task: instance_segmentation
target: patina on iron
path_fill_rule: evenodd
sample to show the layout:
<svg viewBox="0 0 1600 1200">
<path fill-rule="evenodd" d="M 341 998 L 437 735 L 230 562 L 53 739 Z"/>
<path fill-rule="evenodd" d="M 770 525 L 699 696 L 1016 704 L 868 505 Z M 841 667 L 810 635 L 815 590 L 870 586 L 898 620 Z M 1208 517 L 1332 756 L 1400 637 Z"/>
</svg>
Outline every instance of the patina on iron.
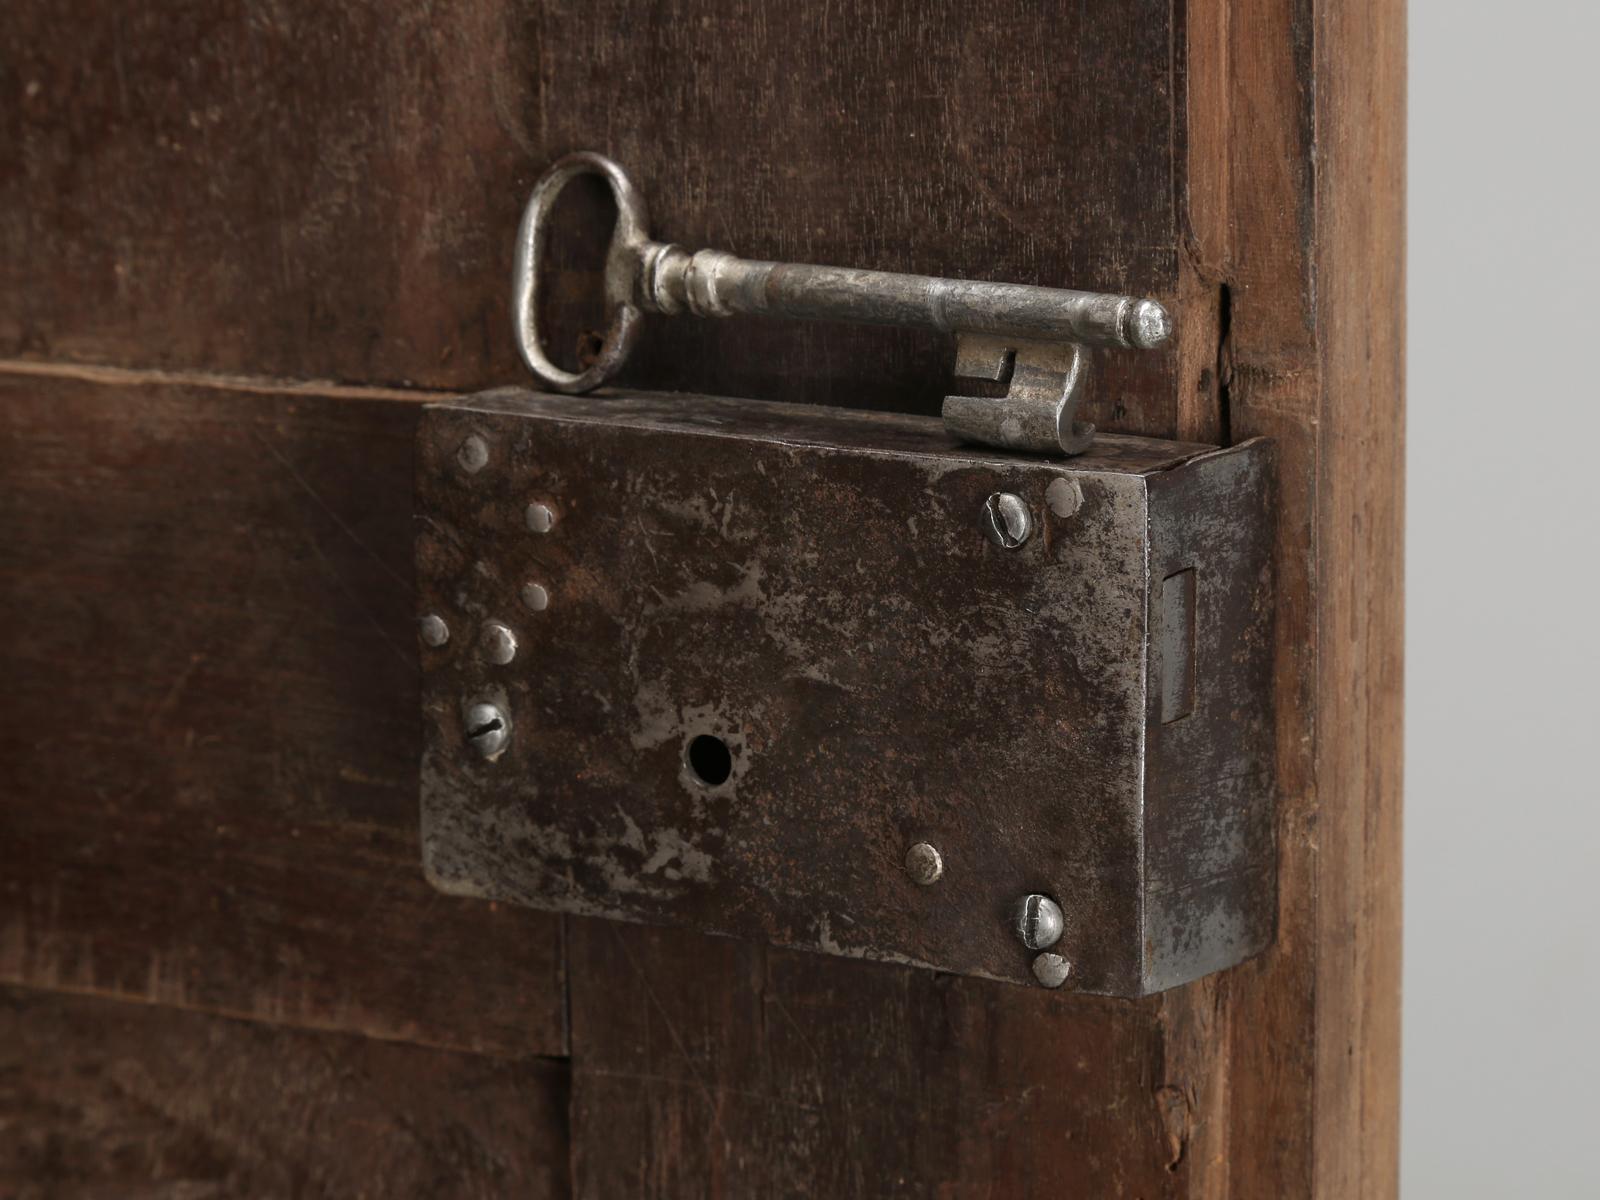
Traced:
<svg viewBox="0 0 1600 1200">
<path fill-rule="evenodd" d="M 1095 993 L 1141 996 L 1236 963 L 1268 943 L 1274 915 L 1272 658 L 1271 445 L 1257 441 L 1226 449 L 1107 434 L 1069 461 L 955 445 L 935 418 L 673 395 L 556 396 L 506 390 L 426 409 L 419 423 L 418 609 L 460 630 L 514 626 L 519 650 L 503 663 L 465 637 L 423 647 L 422 851 L 429 876 L 443 890 L 567 912 L 684 926 L 839 954 L 1039 985 L 1037 950 L 1051 934 L 1049 984 Z M 1002 495 L 1030 514 L 1031 536 L 995 542 L 981 520 Z M 1050 898 L 1064 919 L 1034 920 L 1018 931 L 1019 897 Z M 521 594 L 531 578 L 560 598 L 534 617 Z M 484 441 L 488 466 L 474 470 L 456 452 L 472 436 Z M 553 516 L 529 526 L 530 503 Z"/>
</svg>

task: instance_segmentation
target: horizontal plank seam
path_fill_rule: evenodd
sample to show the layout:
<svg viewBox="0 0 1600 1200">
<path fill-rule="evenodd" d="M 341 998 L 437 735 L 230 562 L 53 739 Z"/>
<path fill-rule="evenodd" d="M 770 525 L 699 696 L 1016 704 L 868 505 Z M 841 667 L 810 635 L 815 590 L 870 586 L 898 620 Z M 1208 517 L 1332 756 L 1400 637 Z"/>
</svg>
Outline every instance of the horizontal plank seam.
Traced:
<svg viewBox="0 0 1600 1200">
<path fill-rule="evenodd" d="M 540 1062 L 571 1067 L 571 1056 L 534 1053 L 516 1054 L 502 1053 L 434 1040 L 390 1036 L 332 1022 L 299 1021 L 270 1018 L 256 1012 L 215 1005 L 181 1004 L 152 999 L 135 993 L 98 987 L 45 984 L 8 974 L 0 977 L 0 986 L 46 995 L 89 998 L 150 1008 L 166 1009 L 278 1028 L 352 1037 L 504 1063 Z"/>
<path fill-rule="evenodd" d="M 324 398 L 358 400 L 382 400 L 418 403 L 454 399 L 464 393 L 446 391 L 364 386 L 317 380 L 298 380 L 199 372 L 180 372 L 15 359 L 0 359 L 0 374 L 16 376 L 74 380 L 112 386 L 180 386 L 278 396 L 314 396 Z"/>
</svg>

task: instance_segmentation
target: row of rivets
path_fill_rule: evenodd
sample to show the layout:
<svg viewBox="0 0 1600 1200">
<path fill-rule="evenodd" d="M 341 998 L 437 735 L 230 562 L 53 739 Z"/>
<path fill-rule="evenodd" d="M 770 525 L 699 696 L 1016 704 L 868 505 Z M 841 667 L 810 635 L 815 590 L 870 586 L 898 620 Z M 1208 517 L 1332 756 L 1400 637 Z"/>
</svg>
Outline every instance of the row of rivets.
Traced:
<svg viewBox="0 0 1600 1200">
<path fill-rule="evenodd" d="M 499 756 L 509 742 L 511 727 L 508 715 L 495 702 L 483 701 L 470 705 L 465 711 L 463 724 L 466 741 L 483 757 L 491 760 Z M 515 631 L 504 621 L 490 619 L 484 623 L 480 632 L 479 645 L 484 658 L 493 665 L 508 665 L 515 659 L 519 645 Z M 456 463 L 466 474 L 476 474 L 489 464 L 489 446 L 483 437 L 473 434 L 465 438 L 456 450 Z M 532 501 L 526 507 L 523 520 L 529 532 L 548 534 L 556 525 L 556 514 L 550 506 L 540 501 Z M 419 632 L 424 643 L 431 648 L 443 647 L 450 639 L 450 628 L 441 616 L 431 612 L 420 619 Z M 542 583 L 529 581 L 520 589 L 520 599 L 529 612 L 543 612 L 550 606 L 550 593 Z"/>
</svg>

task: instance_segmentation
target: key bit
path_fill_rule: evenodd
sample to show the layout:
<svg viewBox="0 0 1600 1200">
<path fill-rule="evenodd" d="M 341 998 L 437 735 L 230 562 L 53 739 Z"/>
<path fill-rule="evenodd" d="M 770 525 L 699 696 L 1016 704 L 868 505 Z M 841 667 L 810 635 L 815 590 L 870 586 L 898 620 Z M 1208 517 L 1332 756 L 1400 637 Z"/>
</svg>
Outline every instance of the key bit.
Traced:
<svg viewBox="0 0 1600 1200">
<path fill-rule="evenodd" d="M 956 376 L 1008 385 L 1004 397 L 947 396 L 942 410 L 947 429 L 963 440 L 1015 450 L 1060 454 L 1080 454 L 1092 443 L 1093 427 L 1077 422 L 1074 414 L 1088 376 L 1088 346 L 1152 349 L 1169 341 L 1173 326 L 1165 308 L 1153 299 L 1023 285 L 947 279 L 859 269 L 746 260 L 721 250 L 688 251 L 679 246 L 650 240 L 645 200 L 616 162 L 594 152 L 581 152 L 559 159 L 535 185 L 519 229 L 513 284 L 513 316 L 518 347 L 528 368 L 551 389 L 574 394 L 589 391 L 613 377 L 627 360 L 645 312 L 720 317 L 737 314 L 917 327 L 956 334 Z M 619 212 L 606 264 L 606 299 L 614 317 L 595 361 L 580 373 L 568 372 L 552 362 L 543 350 L 536 323 L 537 283 L 543 261 L 543 231 L 557 195 L 570 180 L 588 173 L 607 179 Z"/>
</svg>

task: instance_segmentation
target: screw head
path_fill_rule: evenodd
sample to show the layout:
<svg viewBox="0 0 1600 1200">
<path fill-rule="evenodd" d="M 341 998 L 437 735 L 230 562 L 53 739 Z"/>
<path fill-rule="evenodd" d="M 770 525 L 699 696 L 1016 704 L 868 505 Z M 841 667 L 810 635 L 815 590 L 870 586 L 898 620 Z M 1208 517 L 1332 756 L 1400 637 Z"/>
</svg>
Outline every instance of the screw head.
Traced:
<svg viewBox="0 0 1600 1200">
<path fill-rule="evenodd" d="M 1024 946 L 1031 950 L 1044 950 L 1054 945 L 1061 937 L 1064 931 L 1064 916 L 1060 907 L 1050 897 L 1039 894 L 1029 894 L 1018 903 L 1014 918 L 1014 930 Z"/>
<path fill-rule="evenodd" d="M 1040 984 L 1048 988 L 1059 988 L 1066 982 L 1071 972 L 1071 963 L 1061 955 L 1047 951 L 1036 956 L 1032 964 L 1033 973 Z"/>
<path fill-rule="evenodd" d="M 506 665 L 513 661 L 517 653 L 518 645 L 515 633 L 506 625 L 498 621 L 487 621 L 482 628 L 480 642 L 484 656 L 490 663 L 497 665 Z"/>
<path fill-rule="evenodd" d="M 911 846 L 907 851 L 904 862 L 905 870 L 912 881 L 922 886 L 927 886 L 936 882 L 941 878 L 943 870 L 942 856 L 934 846 L 925 842 L 920 842 Z"/>
<path fill-rule="evenodd" d="M 524 604 L 530 611 L 541 612 L 549 607 L 549 594 L 547 589 L 541 584 L 530 582 L 525 584 L 521 590 L 521 598 Z"/>
<path fill-rule="evenodd" d="M 498 705 L 487 702 L 479 702 L 470 706 L 465 713 L 464 729 L 467 742 L 486 760 L 493 760 L 501 754 L 508 743 L 510 735 L 510 723 L 504 712 Z"/>
<path fill-rule="evenodd" d="M 419 625 L 419 633 L 424 643 L 430 647 L 436 648 L 442 646 L 448 642 L 450 634 L 446 622 L 436 614 L 429 614 L 421 618 Z"/>
<path fill-rule="evenodd" d="M 1017 549 L 1029 540 L 1033 527 L 1033 518 L 1030 510 L 1021 498 L 1012 493 L 994 493 L 986 499 L 981 518 L 981 526 L 985 534 L 995 545 L 1008 549 Z"/>
<path fill-rule="evenodd" d="M 457 461 L 461 468 L 469 474 L 478 472 L 488 463 L 489 451 L 487 444 L 483 438 L 475 434 L 467 437 L 461 444 L 457 452 Z"/>
<path fill-rule="evenodd" d="M 525 511 L 525 523 L 530 531 L 541 534 L 550 532 L 556 521 L 556 516 L 553 510 L 547 505 L 541 502 L 536 501 L 528 504 Z"/>
</svg>

